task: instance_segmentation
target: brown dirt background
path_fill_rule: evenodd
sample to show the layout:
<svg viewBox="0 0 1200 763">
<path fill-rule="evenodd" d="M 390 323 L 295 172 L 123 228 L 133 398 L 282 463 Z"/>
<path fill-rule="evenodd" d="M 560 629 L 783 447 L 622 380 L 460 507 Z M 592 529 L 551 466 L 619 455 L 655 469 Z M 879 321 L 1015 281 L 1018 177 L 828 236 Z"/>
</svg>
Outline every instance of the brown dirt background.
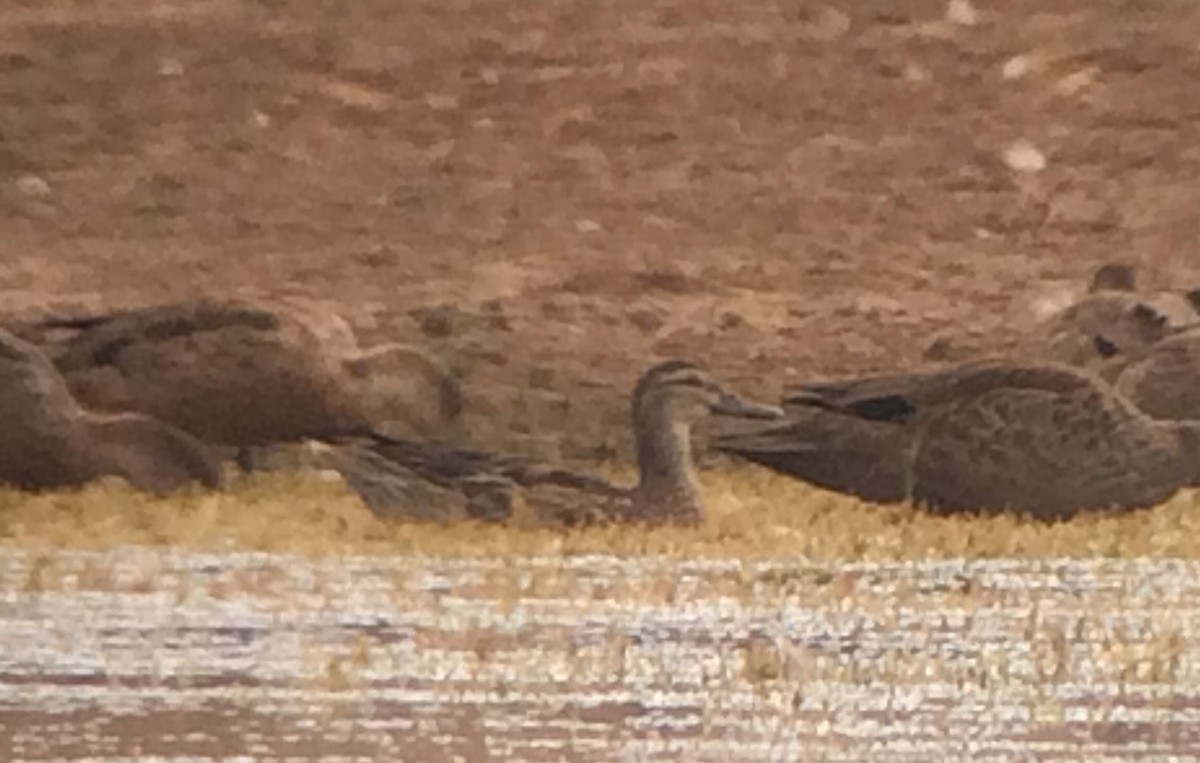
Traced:
<svg viewBox="0 0 1200 763">
<path fill-rule="evenodd" d="M 418 340 L 462 372 L 470 404 L 460 435 L 479 443 L 575 457 L 624 452 L 625 393 L 641 367 L 668 355 L 695 358 L 741 390 L 770 398 L 800 378 L 916 365 L 939 338 L 955 357 L 1003 349 L 1033 320 L 1032 302 L 1048 289 L 1079 284 L 1096 265 L 1113 259 L 1136 263 L 1149 286 L 1184 286 L 1200 281 L 1195 249 L 1200 165 L 1200 6 L 1190 0 L 1032 2 L 981 3 L 974 24 L 948 22 L 942 0 L 844 3 L 684 0 L 355 0 L 6 0 L 0 20 L 0 291 L 99 295 L 115 303 L 245 291 L 304 295 L 336 304 L 367 340 Z M 1024 139 L 1048 158 L 1042 172 L 1016 173 L 1003 162 L 1004 149 Z M 1007 79 L 1003 67 L 1016 56 L 1027 56 L 1024 77 Z"/>
</svg>

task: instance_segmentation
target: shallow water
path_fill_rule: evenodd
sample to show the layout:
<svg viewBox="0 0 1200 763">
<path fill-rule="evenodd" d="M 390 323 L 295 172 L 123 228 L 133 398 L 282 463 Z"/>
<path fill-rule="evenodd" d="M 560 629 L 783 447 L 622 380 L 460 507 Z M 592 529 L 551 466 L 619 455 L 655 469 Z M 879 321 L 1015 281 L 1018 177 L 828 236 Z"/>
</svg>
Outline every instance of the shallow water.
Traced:
<svg viewBox="0 0 1200 763">
<path fill-rule="evenodd" d="M 1196 638 L 1200 563 L 1157 561 L 948 562 L 832 565 L 790 560 L 755 562 L 596 557 L 470 560 L 381 556 L 320 559 L 265 553 L 206 554 L 132 547 L 106 552 L 4 552 L 0 557 L 0 745 L 13 761 L 201 761 L 236 758 L 259 761 L 425 761 L 1104 760 L 1195 759 L 1200 753 L 1200 647 Z"/>
</svg>

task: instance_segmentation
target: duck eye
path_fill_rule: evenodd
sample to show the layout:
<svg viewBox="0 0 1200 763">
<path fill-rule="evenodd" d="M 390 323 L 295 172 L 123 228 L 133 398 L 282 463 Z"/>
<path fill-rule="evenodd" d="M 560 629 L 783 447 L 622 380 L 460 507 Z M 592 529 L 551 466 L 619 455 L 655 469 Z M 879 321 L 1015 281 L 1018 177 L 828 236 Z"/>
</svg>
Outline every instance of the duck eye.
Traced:
<svg viewBox="0 0 1200 763">
<path fill-rule="evenodd" d="M 1094 347 L 1101 357 L 1105 358 L 1109 358 L 1117 354 L 1118 348 L 1116 344 L 1105 337 L 1097 334 L 1094 338 Z"/>
</svg>

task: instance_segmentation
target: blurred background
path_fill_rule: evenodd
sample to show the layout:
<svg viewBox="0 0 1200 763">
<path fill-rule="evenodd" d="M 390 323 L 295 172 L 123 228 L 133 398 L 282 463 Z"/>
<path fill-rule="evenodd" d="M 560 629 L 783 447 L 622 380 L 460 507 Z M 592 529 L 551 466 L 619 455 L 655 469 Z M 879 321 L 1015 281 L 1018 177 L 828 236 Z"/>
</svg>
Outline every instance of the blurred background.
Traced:
<svg viewBox="0 0 1200 763">
<path fill-rule="evenodd" d="M 54 294 L 118 304 L 202 294 L 294 295 L 325 303 L 345 316 L 365 340 L 420 343 L 462 375 L 468 407 L 458 439 L 568 458 L 623 453 L 628 390 L 642 367 L 669 355 L 694 359 L 743 392 L 771 397 L 791 381 L 1002 351 L 1056 294 L 1082 290 L 1093 267 L 1112 260 L 1136 264 L 1145 285 L 1186 287 L 1200 282 L 1196 251 L 1200 163 L 1200 6 L 1190 0 L 1008 2 L 913 0 L 830 4 L 785 0 L 734 3 L 703 0 L 354 0 L 6 0 L 0 16 L 0 297 L 10 303 Z"/>
</svg>

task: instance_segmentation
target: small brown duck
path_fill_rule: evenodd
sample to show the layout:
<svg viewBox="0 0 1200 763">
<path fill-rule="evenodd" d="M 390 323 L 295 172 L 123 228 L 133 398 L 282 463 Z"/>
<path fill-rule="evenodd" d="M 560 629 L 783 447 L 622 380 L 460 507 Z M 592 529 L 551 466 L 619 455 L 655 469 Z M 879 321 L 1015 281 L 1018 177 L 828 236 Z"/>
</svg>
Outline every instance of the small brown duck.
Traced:
<svg viewBox="0 0 1200 763">
<path fill-rule="evenodd" d="M 1155 420 L 1095 375 L 1067 366 L 984 362 L 936 372 L 873 377 L 804 386 L 785 400 L 786 421 L 722 435 L 715 441 L 719 449 L 821 486 L 878 501 L 915 501 L 939 513 L 1016 511 L 1047 520 L 1064 519 L 1085 510 L 1147 507 L 1160 503 L 1182 487 L 1200 484 L 1200 423 Z"/>
<path fill-rule="evenodd" d="M 1097 269 L 1094 273 L 1087 293 L 1041 322 L 1022 348 L 1021 354 L 1099 371 L 1107 358 L 1117 353 L 1136 353 L 1177 331 L 1200 324 L 1200 294 L 1169 291 L 1138 292 L 1135 272 L 1131 266 L 1111 263 Z"/>
<path fill-rule="evenodd" d="M 324 351 L 319 337 L 301 320 L 292 320 L 286 312 L 241 301 L 197 300 L 139 308 L 68 316 L 50 315 L 12 324 L 12 329 L 42 347 L 79 401 L 97 410 L 141 412 L 169 423 L 209 443 L 244 448 L 307 438 L 335 438 L 368 435 L 375 425 L 358 383 L 381 354 L 409 352 L 399 344 L 350 358 Z M 429 377 L 439 399 L 431 407 L 442 417 L 454 417 L 460 404 L 455 382 L 414 351 L 403 358 L 413 373 Z"/>
<path fill-rule="evenodd" d="M 469 517 L 493 521 L 509 519 L 521 507 L 527 507 L 534 523 L 568 525 L 612 522 L 655 523 L 695 523 L 703 519 L 703 509 L 695 480 L 690 432 L 694 423 L 705 416 L 718 415 L 746 418 L 781 418 L 781 409 L 746 401 L 723 389 L 707 374 L 693 364 L 678 360 L 661 363 L 644 372 L 633 391 L 631 413 L 635 433 L 639 481 L 633 488 L 620 487 L 600 478 L 536 460 L 378 437 L 371 445 L 336 448 L 327 464 L 339 470 L 377 512 L 429 518 L 429 508 L 411 504 L 413 480 L 460 492 L 460 496 L 429 495 L 449 506 L 446 517 L 462 508 Z"/>
<path fill-rule="evenodd" d="M 1179 329 L 1200 323 L 1200 290 L 1183 291 L 1173 290 L 1140 291 L 1136 271 L 1129 264 L 1109 263 L 1095 269 L 1089 285 L 1088 294 L 1095 296 L 1133 295 L 1164 317 L 1173 328 Z"/>
<path fill-rule="evenodd" d="M 79 486 L 103 476 L 120 476 L 135 488 L 163 494 L 195 483 L 210 488 L 219 486 L 219 467 L 202 444 L 188 434 L 151 417 L 134 413 L 108 415 L 90 412 L 78 404 L 51 363 L 36 347 L 5 331 L 0 331 L 0 420 L 5 428 L 0 444 L 0 482 L 31 490 Z"/>
<path fill-rule="evenodd" d="M 1075 352 L 1062 351 L 1062 360 L 1097 373 L 1142 410 L 1155 418 L 1170 419 L 1200 419 L 1200 328 L 1195 324 L 1200 312 L 1200 289 L 1187 293 L 1162 292 L 1144 297 L 1134 294 L 1136 282 L 1131 268 L 1109 265 L 1097 270 L 1093 280 L 1093 292 L 1113 292 L 1102 304 L 1114 310 L 1106 314 L 1091 312 L 1082 321 L 1062 323 L 1059 339 L 1074 345 Z M 1086 307 L 1089 303 L 1085 300 L 1074 307 Z M 1068 309 L 1062 316 L 1072 315 Z"/>
</svg>

